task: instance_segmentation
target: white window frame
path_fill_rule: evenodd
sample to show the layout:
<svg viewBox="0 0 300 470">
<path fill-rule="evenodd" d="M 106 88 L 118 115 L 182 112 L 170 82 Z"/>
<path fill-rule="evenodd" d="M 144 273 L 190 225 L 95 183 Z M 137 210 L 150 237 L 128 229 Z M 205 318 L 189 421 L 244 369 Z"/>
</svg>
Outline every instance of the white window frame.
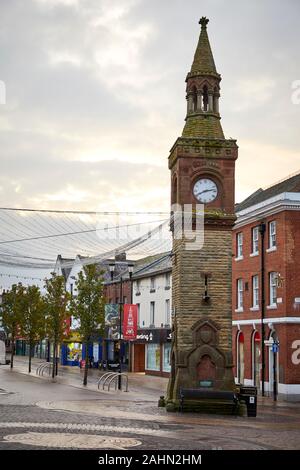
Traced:
<svg viewBox="0 0 300 470">
<path fill-rule="evenodd" d="M 243 257 L 243 232 L 239 232 L 236 237 L 237 249 L 237 258 L 235 259 L 242 259 Z"/>
<path fill-rule="evenodd" d="M 243 297 L 244 285 L 243 280 L 244 279 L 241 278 L 237 279 L 237 311 L 243 311 Z"/>
<path fill-rule="evenodd" d="M 276 272 L 270 272 L 269 275 L 269 306 L 272 307 L 277 307 L 277 285 L 278 273 Z"/>
<path fill-rule="evenodd" d="M 257 255 L 259 252 L 259 227 L 257 226 L 252 228 L 252 242 L 251 240 L 252 246 L 252 255 Z"/>
<path fill-rule="evenodd" d="M 165 288 L 169 289 L 171 285 L 171 272 L 170 274 L 169 272 L 165 274 Z"/>
<path fill-rule="evenodd" d="M 136 303 L 137 309 L 137 325 L 140 326 L 140 303 Z"/>
<path fill-rule="evenodd" d="M 150 279 L 150 290 L 155 290 L 155 288 L 156 280 L 154 276 L 153 275 Z"/>
<path fill-rule="evenodd" d="M 170 299 L 166 299 L 165 302 L 165 325 L 170 325 L 171 318 L 170 313 L 171 313 L 170 306 Z"/>
<path fill-rule="evenodd" d="M 150 325 L 155 325 L 155 303 L 156 302 L 152 301 L 150 303 Z"/>
<path fill-rule="evenodd" d="M 140 279 L 136 280 L 136 288 L 135 292 L 136 294 L 140 294 L 140 280 L 138 280 Z"/>
<path fill-rule="evenodd" d="M 275 249 L 277 245 L 276 228 L 276 221 L 272 221 L 268 223 L 269 231 L 269 249 Z"/>
<path fill-rule="evenodd" d="M 252 275 L 252 308 L 259 308 L 259 277 L 258 275 L 254 275 L 253 277 Z"/>
</svg>

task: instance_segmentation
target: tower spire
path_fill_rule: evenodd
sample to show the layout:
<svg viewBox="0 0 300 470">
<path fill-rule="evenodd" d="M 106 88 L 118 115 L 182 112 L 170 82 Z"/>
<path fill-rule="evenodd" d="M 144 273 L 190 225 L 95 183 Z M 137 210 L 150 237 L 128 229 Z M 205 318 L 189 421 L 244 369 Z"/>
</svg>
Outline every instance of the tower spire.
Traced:
<svg viewBox="0 0 300 470">
<path fill-rule="evenodd" d="M 184 127 L 182 137 L 224 139 L 223 131 L 220 123 L 219 104 L 221 76 L 217 72 L 207 32 L 208 18 L 202 17 L 199 22 L 201 26 L 201 30 L 191 69 L 186 78 L 187 86 L 187 110 L 186 123 Z"/>
<path fill-rule="evenodd" d="M 193 63 L 191 69 L 191 73 L 195 74 L 196 73 L 217 73 L 212 52 L 207 32 L 207 26 L 209 19 L 205 17 L 202 17 L 199 22 L 201 26 L 201 30 L 199 39 L 197 47 L 195 53 Z"/>
</svg>

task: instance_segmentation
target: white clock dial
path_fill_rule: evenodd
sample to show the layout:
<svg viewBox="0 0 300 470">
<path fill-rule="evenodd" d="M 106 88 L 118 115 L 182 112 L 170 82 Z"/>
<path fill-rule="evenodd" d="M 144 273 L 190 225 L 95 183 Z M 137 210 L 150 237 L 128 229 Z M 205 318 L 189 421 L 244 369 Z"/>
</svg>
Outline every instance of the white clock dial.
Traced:
<svg viewBox="0 0 300 470">
<path fill-rule="evenodd" d="M 216 183 L 210 179 L 206 178 L 202 178 L 204 179 L 200 179 L 194 184 L 193 193 L 197 200 L 202 203 L 207 203 L 211 202 L 215 200 L 218 194 L 218 189 Z"/>
</svg>

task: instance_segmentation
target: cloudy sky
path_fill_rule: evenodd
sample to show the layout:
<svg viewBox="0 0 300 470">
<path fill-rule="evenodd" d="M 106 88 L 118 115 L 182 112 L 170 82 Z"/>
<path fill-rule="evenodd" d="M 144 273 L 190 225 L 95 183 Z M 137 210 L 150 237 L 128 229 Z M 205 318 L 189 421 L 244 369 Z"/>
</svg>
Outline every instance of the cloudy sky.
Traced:
<svg viewBox="0 0 300 470">
<path fill-rule="evenodd" d="M 295 0 L 147 0 L 0 0 L 0 79 L 6 84 L 6 104 L 0 104 L 0 206 L 84 210 L 167 210 L 169 202 L 169 174 L 167 160 L 169 150 L 183 129 L 186 106 L 185 99 L 185 77 L 191 65 L 199 33 L 198 19 L 203 15 L 210 18 L 208 30 L 217 68 L 222 75 L 222 96 L 220 107 L 225 135 L 237 139 L 240 148 L 236 182 L 238 201 L 260 186 L 266 186 L 300 169 L 300 135 L 299 130 L 300 106 L 292 102 L 292 83 L 300 78 L 299 48 L 300 44 L 300 1 Z"/>
</svg>

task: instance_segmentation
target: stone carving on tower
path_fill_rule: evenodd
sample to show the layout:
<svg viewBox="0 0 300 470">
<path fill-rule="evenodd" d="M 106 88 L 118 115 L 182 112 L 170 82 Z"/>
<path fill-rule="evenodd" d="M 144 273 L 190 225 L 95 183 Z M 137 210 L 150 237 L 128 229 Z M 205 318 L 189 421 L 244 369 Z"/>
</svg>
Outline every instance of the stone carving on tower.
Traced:
<svg viewBox="0 0 300 470">
<path fill-rule="evenodd" d="M 204 17 L 200 19 L 201 31 L 192 66 L 186 78 L 187 110 L 184 129 L 170 151 L 169 160 L 169 168 L 171 172 L 171 206 L 189 204 L 194 208 L 199 204 L 204 204 L 204 242 L 202 248 L 186 249 L 185 238 L 175 238 L 173 224 L 173 275 L 173 338 L 171 358 L 171 371 L 167 395 L 167 410 L 171 411 L 179 408 L 179 389 L 186 388 L 219 391 L 234 391 L 231 326 L 231 291 L 232 229 L 235 220 L 234 205 L 235 162 L 238 155 L 238 148 L 235 140 L 224 138 L 219 110 L 220 86 L 221 77 L 216 68 L 207 33 L 208 19 Z M 198 231 L 193 214 L 193 231 Z"/>
</svg>

